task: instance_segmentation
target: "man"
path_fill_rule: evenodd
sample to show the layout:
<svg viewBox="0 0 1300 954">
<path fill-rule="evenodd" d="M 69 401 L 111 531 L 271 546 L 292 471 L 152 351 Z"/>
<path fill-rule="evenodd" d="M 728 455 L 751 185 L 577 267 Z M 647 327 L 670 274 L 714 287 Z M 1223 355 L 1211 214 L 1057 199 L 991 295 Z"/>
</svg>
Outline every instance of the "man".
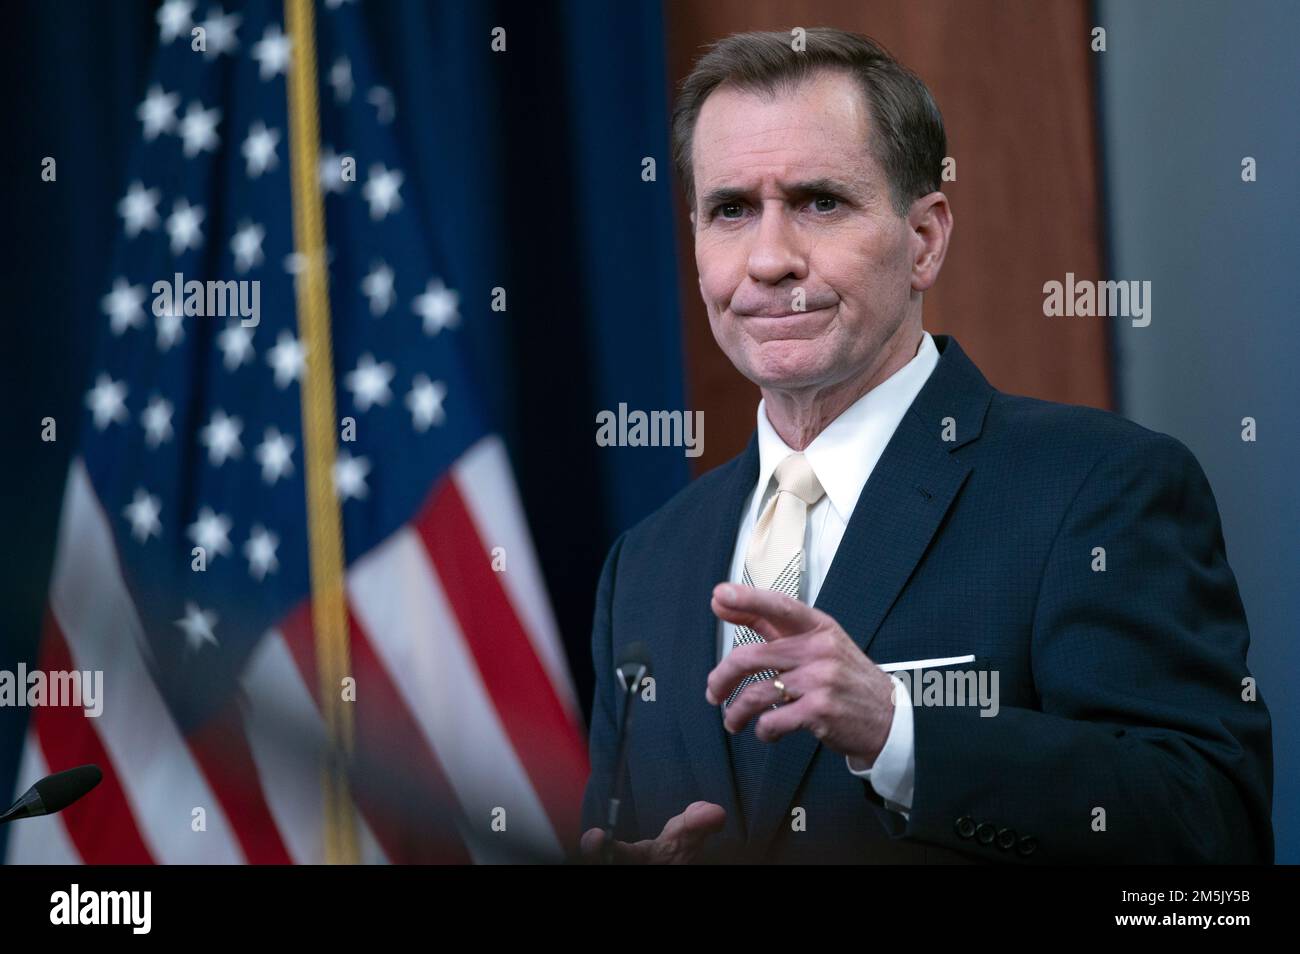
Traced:
<svg viewBox="0 0 1300 954">
<path fill-rule="evenodd" d="M 1246 668 L 1248 632 L 1210 487 L 1184 445 L 1105 412 L 1005 395 L 992 388 L 953 339 L 922 331 L 922 294 L 938 280 L 953 222 L 939 179 L 946 146 L 941 117 L 926 87 L 869 39 L 835 30 L 810 30 L 802 53 L 782 34 L 740 34 L 713 46 L 684 83 L 674 117 L 675 150 L 690 204 L 701 292 L 718 345 L 761 393 L 755 434 L 744 454 L 699 479 L 613 543 L 599 583 L 593 637 L 596 678 L 582 852 L 598 856 L 613 777 L 622 692 L 612 669 L 627 645 L 642 642 L 654 663 L 654 692 L 635 700 L 614 858 L 625 861 L 908 862 L 971 860 L 1030 862 L 1271 862 L 1271 721 Z M 997 696 L 964 705 L 907 673 L 957 671 L 963 665 Z"/>
</svg>

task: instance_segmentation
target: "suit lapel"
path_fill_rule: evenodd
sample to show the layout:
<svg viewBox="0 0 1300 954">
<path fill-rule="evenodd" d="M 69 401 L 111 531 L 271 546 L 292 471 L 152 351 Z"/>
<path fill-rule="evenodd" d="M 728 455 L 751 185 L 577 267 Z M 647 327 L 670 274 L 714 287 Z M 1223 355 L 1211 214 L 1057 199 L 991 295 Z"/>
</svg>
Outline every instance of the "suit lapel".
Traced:
<svg viewBox="0 0 1300 954">
<path fill-rule="evenodd" d="M 867 653 L 879 627 L 929 545 L 972 468 L 950 453 L 978 436 L 993 390 L 953 340 L 944 336 L 934 336 L 941 353 L 940 362 L 896 430 L 861 493 L 815 605 L 836 619 L 858 646 Z M 750 842 L 758 857 L 783 821 L 819 742 L 809 731 L 799 731 L 773 744 L 769 752 Z M 944 418 L 953 418 L 954 440 L 943 440 Z"/>
<path fill-rule="evenodd" d="M 677 621 L 675 647 L 669 666 L 674 704 L 693 769 L 704 798 L 722 806 L 727 812 L 726 836 L 743 840 L 743 826 L 738 797 L 731 771 L 725 734 L 719 709 L 705 700 L 706 675 L 716 666 L 718 621 L 710 609 L 713 586 L 728 579 L 743 507 L 757 481 L 759 460 L 756 435 L 752 437 L 744 453 L 736 459 L 725 478 L 720 495 L 706 501 L 698 520 L 689 528 L 683 549 L 685 589 L 671 616 Z"/>
</svg>

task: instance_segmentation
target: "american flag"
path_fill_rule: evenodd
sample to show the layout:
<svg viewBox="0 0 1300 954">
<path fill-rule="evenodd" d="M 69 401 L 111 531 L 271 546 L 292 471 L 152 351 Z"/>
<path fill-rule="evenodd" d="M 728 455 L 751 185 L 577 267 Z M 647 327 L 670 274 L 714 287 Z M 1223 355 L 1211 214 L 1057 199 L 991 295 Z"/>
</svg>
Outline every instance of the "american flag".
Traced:
<svg viewBox="0 0 1300 954">
<path fill-rule="evenodd" d="M 298 51 L 278 3 L 253 2 L 236 9 L 169 0 L 157 12 L 159 44 L 119 205 L 120 232 L 95 325 L 98 345 L 64 500 L 39 664 L 46 671 L 103 671 L 103 714 L 50 707 L 33 710 L 17 790 L 50 772 L 93 761 L 105 771 L 102 785 L 62 814 L 13 826 L 7 861 L 53 863 L 310 863 L 324 860 L 323 721 L 313 630 L 301 379 L 306 367 L 298 322 L 287 77 Z M 575 837 L 587 760 L 576 699 L 503 445 L 483 416 L 457 330 L 489 311 L 489 289 L 465 294 L 437 229 L 418 216 L 396 131 L 399 105 L 378 75 L 356 7 L 329 0 L 314 14 L 319 112 L 319 188 L 323 192 L 338 442 L 331 474 L 341 516 L 357 762 L 353 791 L 361 861 L 490 861 L 521 857 L 558 858 Z M 260 281 L 260 320 L 189 314 L 154 283 Z"/>
</svg>

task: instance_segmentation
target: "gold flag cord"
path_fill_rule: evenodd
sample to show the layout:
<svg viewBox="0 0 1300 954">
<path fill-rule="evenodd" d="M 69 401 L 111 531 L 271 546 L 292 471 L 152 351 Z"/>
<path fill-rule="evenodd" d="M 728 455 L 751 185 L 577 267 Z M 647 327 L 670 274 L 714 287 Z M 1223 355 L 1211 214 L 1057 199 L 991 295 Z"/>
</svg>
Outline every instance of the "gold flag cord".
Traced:
<svg viewBox="0 0 1300 954">
<path fill-rule="evenodd" d="M 352 710 L 342 697 L 342 680 L 350 674 L 350 654 L 340 510 L 332 479 L 336 453 L 334 389 L 323 202 L 318 183 L 319 137 L 314 13 L 311 0 L 285 0 L 285 27 L 291 42 L 288 94 L 294 239 L 297 256 L 296 291 L 299 336 L 305 351 L 305 369 L 300 381 L 304 439 L 313 623 L 321 705 L 329 742 L 323 773 L 325 860 L 331 864 L 355 864 L 358 859 L 356 824 L 346 769 L 354 743 Z"/>
</svg>

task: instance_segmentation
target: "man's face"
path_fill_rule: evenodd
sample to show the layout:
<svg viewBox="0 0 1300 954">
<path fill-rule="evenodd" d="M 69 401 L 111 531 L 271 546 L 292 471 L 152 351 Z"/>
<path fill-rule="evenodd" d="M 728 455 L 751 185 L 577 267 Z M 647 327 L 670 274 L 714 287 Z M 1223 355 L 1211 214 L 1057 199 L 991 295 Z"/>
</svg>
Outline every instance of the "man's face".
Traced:
<svg viewBox="0 0 1300 954">
<path fill-rule="evenodd" d="M 693 162 L 697 199 L 693 214 L 696 256 L 702 294 L 716 341 L 735 366 L 758 386 L 783 390 L 831 387 L 868 372 L 881 350 L 907 316 L 912 287 L 913 229 L 892 208 L 888 180 L 869 149 L 870 119 L 865 96 L 850 77 L 840 72 L 823 72 L 771 99 L 725 86 L 714 91 L 702 106 L 693 136 Z M 803 289 L 805 311 L 799 312 L 796 289 Z"/>
</svg>

